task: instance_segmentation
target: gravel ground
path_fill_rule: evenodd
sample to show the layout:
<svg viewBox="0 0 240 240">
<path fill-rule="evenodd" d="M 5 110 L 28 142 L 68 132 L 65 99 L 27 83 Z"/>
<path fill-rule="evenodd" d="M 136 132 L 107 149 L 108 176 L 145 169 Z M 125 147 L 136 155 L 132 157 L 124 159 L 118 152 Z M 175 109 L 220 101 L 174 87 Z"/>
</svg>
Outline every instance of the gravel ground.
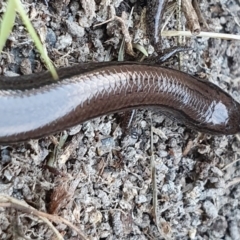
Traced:
<svg viewBox="0 0 240 240">
<path fill-rule="evenodd" d="M 0 147 L 1 156 L 0 169 L 0 193 L 22 200 L 39 211 L 60 216 L 71 222 L 90 239 L 227 239 L 240 240 L 240 192 L 239 177 L 240 173 L 238 160 L 240 143 L 239 136 L 225 136 L 217 137 L 200 134 L 150 109 L 138 109 L 135 114 L 131 125 L 127 130 L 119 125 L 124 117 L 120 114 L 104 116 L 82 124 L 64 132 L 38 140 L 32 140 L 26 143 Z M 145 1 L 99 0 L 70 0 L 40 1 L 25 0 L 23 3 L 38 33 L 57 67 L 67 66 L 78 62 L 97 61 L 110 61 L 117 58 L 123 37 L 120 23 L 115 20 L 97 27 L 93 26 L 109 19 L 116 14 L 124 19 L 129 26 L 129 31 L 134 43 L 142 45 L 150 55 L 154 48 L 148 44 L 143 7 Z M 187 39 L 185 44 L 194 48 L 182 56 L 182 67 L 184 71 L 208 79 L 230 93 L 240 102 L 240 58 L 240 45 L 238 41 L 204 38 Z M 20 20 L 17 17 L 14 29 L 0 58 L 1 62 L 0 70 L 4 75 L 11 76 L 17 73 L 28 74 L 32 72 L 39 72 L 45 70 L 37 53 Z M 1 207 L 0 212 L 0 239 L 56 239 L 54 232 L 46 222 L 23 208 L 19 209 Z M 225 1 L 201 0 L 200 7 L 211 31 L 240 35 L 240 4 L 239 0 Z M 65 239 L 82 239 L 78 234 L 60 220 L 53 224 Z M 164 48 L 176 46 L 177 38 L 167 38 L 162 40 Z M 176 28 L 176 21 L 173 15 L 166 28 L 172 30 Z M 174 59 L 165 64 L 173 68 L 178 68 L 178 61 Z M 0 3 L 0 13 L 5 9 L 5 4 Z M 129 13 L 134 5 L 133 13 L 129 20 Z M 141 54 L 134 49 L 139 59 Z M 125 59 L 134 59 L 126 54 Z"/>
</svg>

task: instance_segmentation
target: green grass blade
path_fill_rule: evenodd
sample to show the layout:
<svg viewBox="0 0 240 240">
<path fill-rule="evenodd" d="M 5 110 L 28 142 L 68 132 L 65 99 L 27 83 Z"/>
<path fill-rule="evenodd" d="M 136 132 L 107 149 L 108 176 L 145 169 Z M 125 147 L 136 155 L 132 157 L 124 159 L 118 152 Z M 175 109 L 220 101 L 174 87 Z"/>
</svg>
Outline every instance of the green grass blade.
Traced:
<svg viewBox="0 0 240 240">
<path fill-rule="evenodd" d="M 9 0 L 7 6 L 6 11 L 3 16 L 2 23 L 1 21 L 0 34 L 0 53 L 2 50 L 5 45 L 7 39 L 11 32 L 14 25 L 16 15 L 15 8 L 15 0 Z"/>
<path fill-rule="evenodd" d="M 20 1 L 21 0 L 12 0 L 10 1 L 15 1 L 16 10 L 19 14 L 26 28 L 34 42 L 38 50 L 52 75 L 54 79 L 57 79 L 58 77 L 57 73 L 54 67 L 43 46 L 35 30 L 32 25 L 30 20 L 25 12 L 25 11 Z"/>
</svg>

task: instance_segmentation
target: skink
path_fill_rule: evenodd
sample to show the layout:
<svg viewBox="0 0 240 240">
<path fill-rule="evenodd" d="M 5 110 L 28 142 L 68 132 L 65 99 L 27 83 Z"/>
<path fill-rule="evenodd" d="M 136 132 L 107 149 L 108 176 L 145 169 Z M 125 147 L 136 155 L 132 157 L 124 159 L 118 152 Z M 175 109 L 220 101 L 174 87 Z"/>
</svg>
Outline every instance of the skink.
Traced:
<svg viewBox="0 0 240 240">
<path fill-rule="evenodd" d="M 170 115 L 192 128 L 198 131 L 214 134 L 234 134 L 240 132 L 240 104 L 218 87 L 209 82 L 197 79 L 185 73 L 171 69 L 161 67 L 153 64 L 130 62 L 108 62 L 104 63 L 88 63 L 58 70 L 60 80 L 54 81 L 49 73 L 43 73 L 17 77 L 0 77 L 0 144 L 16 142 L 46 136 L 99 116 L 115 112 L 136 108 L 156 108 L 169 116 Z M 159 19 L 161 18 L 166 1 L 158 0 L 148 1 L 148 20 L 150 41 L 159 49 L 160 45 L 159 33 L 160 27 Z"/>
<path fill-rule="evenodd" d="M 52 79 L 49 73 L 45 73 L 16 77 L 0 77 L 0 144 L 9 143 L 38 138 L 60 131 L 75 125 L 102 115 L 135 108 L 154 108 L 174 117 L 190 127 L 199 131 L 214 134 L 234 134 L 240 131 L 240 104 L 234 100 L 231 96 L 212 83 L 197 79 L 185 73 L 176 70 L 165 68 L 155 65 L 132 62 L 105 62 L 103 63 L 90 63 L 59 69 L 58 73 L 60 78 L 57 82 Z"/>
</svg>

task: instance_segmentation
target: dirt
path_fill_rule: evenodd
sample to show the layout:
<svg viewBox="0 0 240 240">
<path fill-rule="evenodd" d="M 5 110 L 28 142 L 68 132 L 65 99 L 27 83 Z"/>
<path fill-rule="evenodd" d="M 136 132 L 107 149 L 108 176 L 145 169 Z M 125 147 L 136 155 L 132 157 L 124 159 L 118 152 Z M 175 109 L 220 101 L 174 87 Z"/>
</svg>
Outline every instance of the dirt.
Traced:
<svg viewBox="0 0 240 240">
<path fill-rule="evenodd" d="M 127 130 L 120 126 L 122 114 L 104 116 L 82 124 L 58 134 L 38 140 L 31 140 L 26 143 L 4 146 L 0 147 L 1 156 L 0 169 L 0 193 L 25 202 L 38 211 L 60 216 L 72 223 L 89 239 L 240 239 L 240 220 L 239 149 L 240 145 L 239 136 L 212 136 L 198 133 L 177 122 L 149 109 L 138 109 L 135 114 L 130 126 Z M 68 66 L 80 62 L 117 60 L 123 37 L 121 25 L 116 19 L 100 26 L 94 26 L 116 16 L 122 17 L 128 26 L 133 43 L 142 45 L 150 55 L 154 51 L 147 38 L 144 11 L 144 1 L 99 0 L 45 1 L 27 1 L 22 2 L 52 60 L 57 67 Z M 189 73 L 205 78 L 219 86 L 240 102 L 240 58 L 240 42 L 236 40 L 228 40 L 196 37 L 186 39 L 185 45 L 194 48 L 182 54 L 181 69 Z M 14 28 L 0 57 L 2 73 L 7 76 L 45 71 L 39 56 L 20 19 L 17 17 Z M 15 205 L 0 208 L 0 239 L 56 239 L 53 229 L 41 218 L 22 207 Z M 240 35 L 240 1 L 225 1 L 201 0 L 200 5 L 201 11 L 209 27 L 209 31 Z M 70 227 L 61 220 L 52 223 L 65 239 L 83 239 Z M 163 49 L 177 45 L 177 38 L 163 38 Z M 177 24 L 175 14 L 167 24 L 166 30 L 176 29 Z M 179 68 L 178 57 L 164 64 L 173 68 Z M 138 50 L 134 49 L 137 59 L 143 57 Z M 5 9 L 5 4 L 0 3 L 0 13 Z M 124 59 L 133 60 L 134 58 L 126 54 Z M 133 6 L 133 15 L 129 15 Z M 183 16 L 182 23 L 186 24 Z"/>
</svg>

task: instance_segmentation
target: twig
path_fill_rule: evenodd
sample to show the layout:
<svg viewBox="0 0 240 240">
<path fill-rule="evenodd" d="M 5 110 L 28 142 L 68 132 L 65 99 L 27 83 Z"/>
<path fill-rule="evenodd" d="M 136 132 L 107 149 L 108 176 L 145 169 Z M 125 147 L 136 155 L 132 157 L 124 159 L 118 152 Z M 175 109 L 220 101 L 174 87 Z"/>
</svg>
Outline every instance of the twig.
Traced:
<svg viewBox="0 0 240 240">
<path fill-rule="evenodd" d="M 151 120 L 151 136 L 150 140 L 151 158 L 151 166 L 152 178 L 153 196 L 153 212 L 157 228 L 161 236 L 166 240 L 171 239 L 171 236 L 169 236 L 171 233 L 170 229 L 165 227 L 168 226 L 169 226 L 167 222 L 158 214 L 158 205 L 157 194 L 158 190 L 157 189 L 156 172 L 155 161 L 153 149 L 153 134 L 152 117 Z M 170 231 L 165 231 L 167 229 Z"/>
<path fill-rule="evenodd" d="M 240 160 L 240 159 L 237 159 L 232 162 L 228 164 L 224 167 L 222 168 L 223 172 L 225 170 L 237 162 L 239 162 Z"/>
<path fill-rule="evenodd" d="M 229 40 L 235 39 L 236 40 L 240 40 L 240 35 L 228 34 L 219 33 L 209 32 L 200 32 L 200 34 L 196 37 L 204 37 L 219 38 Z M 177 36 L 181 35 L 186 36 L 192 37 L 192 33 L 189 31 L 163 31 L 162 34 L 162 36 L 168 37 Z"/>
<path fill-rule="evenodd" d="M 186 156 L 192 148 L 194 144 L 192 140 L 189 140 L 185 148 L 184 149 L 183 153 L 181 154 L 184 156 Z"/>
<path fill-rule="evenodd" d="M 190 30 L 193 35 L 198 35 L 200 32 L 200 27 L 197 15 L 191 3 L 191 1 L 187 0 L 182 0 L 182 9 L 185 15 L 188 25 L 188 26 Z"/>
<path fill-rule="evenodd" d="M 0 207 L 11 207 L 21 211 L 38 217 L 50 226 L 55 233 L 57 235 L 58 239 L 63 239 L 61 235 L 57 230 L 48 220 L 48 219 L 52 221 L 66 224 L 68 226 L 77 232 L 81 238 L 81 239 L 86 240 L 88 239 L 78 228 L 67 220 L 59 216 L 51 215 L 37 210 L 30 206 L 25 202 L 21 201 L 6 195 L 2 194 L 0 194 Z"/>
<path fill-rule="evenodd" d="M 182 13 L 181 8 L 181 0 L 178 0 L 177 11 L 177 24 L 178 22 L 177 30 L 180 31 L 182 30 L 181 17 L 182 14 L 180 13 Z M 180 45 L 182 45 L 183 38 L 182 40 L 182 35 L 179 35 L 178 38 L 178 45 L 182 46 Z"/>
<path fill-rule="evenodd" d="M 118 21 L 121 25 L 122 32 L 124 36 L 126 45 L 127 45 L 126 47 L 128 54 L 132 55 L 133 56 L 135 55 L 133 50 L 132 47 L 132 43 L 131 45 L 132 39 L 129 33 L 128 28 L 125 23 L 123 19 L 122 18 L 117 16 L 114 16 L 109 19 L 101 23 L 94 25 L 94 27 L 103 25 L 104 24 L 108 23 L 112 21 Z"/>
<path fill-rule="evenodd" d="M 232 180 L 233 181 L 228 182 L 228 185 L 227 183 L 226 188 L 228 188 L 234 185 L 239 183 L 240 181 L 240 177 L 237 177 Z"/>
<path fill-rule="evenodd" d="M 181 19 L 182 13 L 181 9 L 182 10 L 181 6 L 182 4 L 182 0 L 178 0 L 177 13 L 178 30 L 179 31 L 184 30 L 186 30 L 182 28 L 182 24 Z M 184 38 L 182 35 L 179 35 L 178 38 L 178 46 L 183 46 Z M 179 64 L 179 70 L 181 70 L 182 66 L 182 54 L 183 53 L 179 52 L 179 60 L 178 58 Z"/>
<path fill-rule="evenodd" d="M 199 22 L 202 23 L 203 26 L 208 30 L 209 30 L 209 27 L 202 14 L 200 10 L 199 5 L 197 1 L 198 0 L 193 0 L 192 4 L 194 9 L 195 9 Z"/>
<path fill-rule="evenodd" d="M 161 33 L 163 32 L 166 26 L 170 20 L 176 10 L 176 6 L 177 7 L 175 3 L 172 4 L 166 8 L 166 15 L 170 14 L 169 15 L 166 19 L 166 20 L 163 24 L 161 31 Z"/>
</svg>

